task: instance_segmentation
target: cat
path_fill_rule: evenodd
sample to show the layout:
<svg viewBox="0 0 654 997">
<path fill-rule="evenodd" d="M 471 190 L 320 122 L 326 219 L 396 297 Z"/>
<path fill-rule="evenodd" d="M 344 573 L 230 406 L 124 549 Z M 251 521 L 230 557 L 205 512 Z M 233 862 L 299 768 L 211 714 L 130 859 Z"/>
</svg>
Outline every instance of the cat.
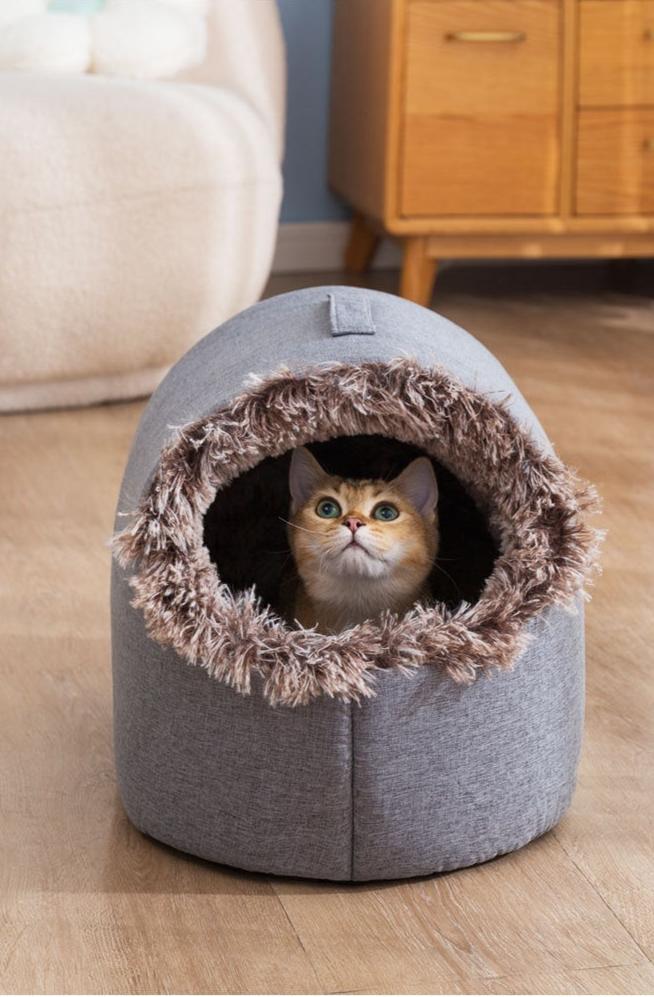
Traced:
<svg viewBox="0 0 654 997">
<path fill-rule="evenodd" d="M 415 602 L 428 597 L 427 580 L 438 551 L 439 536 L 437 512 L 438 486 L 431 462 L 425 457 L 415 458 L 394 480 L 352 480 L 329 475 L 306 447 L 293 450 L 289 474 L 291 502 L 288 524 L 289 542 L 298 577 L 290 616 L 304 628 L 316 627 L 319 633 L 334 634 L 366 620 L 374 620 L 387 610 L 398 614 L 407 611 Z"/>
</svg>

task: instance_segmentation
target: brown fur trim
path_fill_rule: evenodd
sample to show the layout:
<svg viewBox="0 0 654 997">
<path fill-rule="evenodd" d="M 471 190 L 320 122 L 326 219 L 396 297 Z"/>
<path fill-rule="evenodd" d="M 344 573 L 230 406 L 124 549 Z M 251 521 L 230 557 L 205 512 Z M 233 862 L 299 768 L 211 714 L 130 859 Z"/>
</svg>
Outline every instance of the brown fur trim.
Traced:
<svg viewBox="0 0 654 997">
<path fill-rule="evenodd" d="M 596 564 L 599 534 L 584 522 L 583 513 L 595 505 L 596 495 L 553 455 L 542 453 L 503 406 L 468 388 L 440 368 L 426 369 L 410 359 L 392 361 L 326 365 L 298 374 L 283 370 L 266 380 L 251 380 L 242 394 L 210 416 L 185 427 L 162 454 L 158 470 L 129 527 L 114 538 L 115 554 L 123 565 L 138 561 L 139 569 L 130 581 L 151 637 L 239 691 L 248 694 L 254 673 L 262 677 L 265 697 L 273 704 L 300 705 L 324 694 L 347 701 L 371 695 L 375 668 L 411 669 L 424 665 L 442 668 L 455 682 L 470 683 L 481 671 L 512 666 L 525 644 L 525 624 L 552 604 L 571 605 Z M 502 550 L 478 602 L 451 611 L 442 605 L 415 608 L 403 617 L 386 616 L 379 624 L 366 623 L 333 637 L 291 628 L 258 602 L 253 591 L 234 595 L 220 580 L 203 542 L 203 516 L 218 490 L 268 456 L 276 456 L 307 442 L 354 434 L 380 434 L 420 446 L 455 472 L 484 510 Z"/>
</svg>

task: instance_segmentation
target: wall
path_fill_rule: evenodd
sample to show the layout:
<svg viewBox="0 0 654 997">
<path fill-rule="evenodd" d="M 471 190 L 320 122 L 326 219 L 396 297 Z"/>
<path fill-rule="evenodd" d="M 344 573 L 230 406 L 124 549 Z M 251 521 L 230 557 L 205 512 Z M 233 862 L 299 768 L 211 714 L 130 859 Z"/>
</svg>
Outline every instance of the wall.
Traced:
<svg viewBox="0 0 654 997">
<path fill-rule="evenodd" d="M 345 208 L 327 188 L 327 158 L 332 0 L 278 0 L 287 51 L 288 91 L 286 149 L 284 168 L 285 191 L 281 216 L 281 222 L 331 221 L 345 219 L 348 215 Z"/>
</svg>

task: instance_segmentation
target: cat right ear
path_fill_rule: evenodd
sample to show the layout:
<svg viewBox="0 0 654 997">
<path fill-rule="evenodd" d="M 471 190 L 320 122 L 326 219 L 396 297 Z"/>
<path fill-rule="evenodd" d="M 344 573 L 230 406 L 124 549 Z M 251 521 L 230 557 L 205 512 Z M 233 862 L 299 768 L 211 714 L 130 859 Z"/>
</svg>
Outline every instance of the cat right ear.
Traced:
<svg viewBox="0 0 654 997">
<path fill-rule="evenodd" d="M 424 516 L 432 516 L 436 508 L 438 500 L 438 486 L 432 463 L 427 457 L 420 457 L 415 459 L 391 482 L 414 506 L 419 513 Z"/>
<path fill-rule="evenodd" d="M 306 447 L 299 447 L 294 450 L 292 454 L 289 473 L 289 486 L 292 502 L 292 511 L 294 512 L 305 504 L 318 487 L 319 483 L 327 477 L 327 473 Z"/>
</svg>

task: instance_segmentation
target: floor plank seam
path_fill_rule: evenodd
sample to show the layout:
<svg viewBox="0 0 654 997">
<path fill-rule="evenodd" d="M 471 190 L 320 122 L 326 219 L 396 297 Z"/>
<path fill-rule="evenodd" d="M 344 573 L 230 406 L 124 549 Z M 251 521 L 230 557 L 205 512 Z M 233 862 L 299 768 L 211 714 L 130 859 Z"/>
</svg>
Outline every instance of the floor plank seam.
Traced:
<svg viewBox="0 0 654 997">
<path fill-rule="evenodd" d="M 501 984 L 524 976 L 524 970 L 516 970 L 515 972 L 498 976 L 455 977 L 443 981 L 443 988 L 451 983 L 461 986 L 466 986 L 471 994 L 476 992 L 473 988 L 478 984 L 484 985 L 493 984 Z M 561 967 L 558 971 L 563 974 L 569 975 L 598 972 L 616 969 L 636 969 L 644 967 L 650 969 L 654 969 L 652 962 L 646 958 L 643 962 L 615 963 L 572 968 L 568 967 Z M 353 990 L 322 991 L 328 997 L 348 997 L 348 995 L 363 995 L 372 993 L 370 989 L 351 989 Z M 545 971 L 536 970 L 533 974 L 536 978 L 540 975 L 548 975 Z M 422 986 L 422 981 L 418 981 L 417 985 Z"/>
<path fill-rule="evenodd" d="M 280 895 L 276 891 L 274 882 L 269 881 L 271 888 L 281 907 L 285 917 L 293 932 L 311 968 L 314 978 L 320 989 L 317 993 L 325 994 L 328 992 L 323 985 L 321 978 L 308 950 L 305 946 L 300 935 L 289 914 Z"/>
<path fill-rule="evenodd" d="M 642 955 L 645 962 L 654 968 L 654 963 L 633 934 L 617 913 L 613 909 L 599 888 L 577 862 L 561 840 L 557 832 L 554 830 L 554 838 L 563 850 L 565 854 L 598 897 L 606 908 L 631 939 L 639 951 Z M 635 963 L 631 965 L 639 965 Z"/>
</svg>

